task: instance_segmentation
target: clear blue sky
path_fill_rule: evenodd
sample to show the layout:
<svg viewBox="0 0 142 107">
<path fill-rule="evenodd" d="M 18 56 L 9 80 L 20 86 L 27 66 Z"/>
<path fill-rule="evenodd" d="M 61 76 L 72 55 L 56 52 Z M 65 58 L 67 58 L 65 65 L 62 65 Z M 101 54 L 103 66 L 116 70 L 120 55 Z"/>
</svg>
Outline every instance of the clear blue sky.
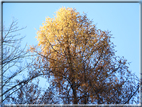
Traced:
<svg viewBox="0 0 142 107">
<path fill-rule="evenodd" d="M 109 30 L 113 36 L 114 37 L 112 40 L 116 46 L 115 49 L 117 50 L 116 55 L 121 57 L 122 56 L 128 60 L 128 62 L 131 62 L 129 70 L 130 69 L 133 73 L 134 71 L 139 78 L 140 66 L 140 24 L 140 18 L 139 14 L 140 12 L 139 8 L 140 4 L 138 3 L 43 3 L 4 3 L 3 6 L 3 17 L 4 25 L 7 26 L 12 22 L 12 18 L 18 19 L 19 25 L 19 27 L 23 27 L 27 26 L 27 28 L 20 32 L 22 36 L 26 36 L 26 37 L 22 43 L 24 46 L 27 42 L 28 45 L 35 45 L 38 43 L 35 37 L 36 36 L 36 32 L 35 28 L 38 30 L 41 25 L 42 27 L 42 24 L 47 16 L 52 17 L 59 8 L 64 7 L 69 7 L 76 8 L 77 11 L 81 13 L 86 12 L 89 19 L 93 19 L 93 24 L 97 24 L 97 28 L 103 30 Z"/>
</svg>

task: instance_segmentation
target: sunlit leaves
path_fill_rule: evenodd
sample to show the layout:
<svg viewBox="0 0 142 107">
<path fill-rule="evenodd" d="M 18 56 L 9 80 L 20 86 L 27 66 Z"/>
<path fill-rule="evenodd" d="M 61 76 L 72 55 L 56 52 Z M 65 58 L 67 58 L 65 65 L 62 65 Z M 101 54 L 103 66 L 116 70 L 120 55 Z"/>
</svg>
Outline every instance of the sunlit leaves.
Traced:
<svg viewBox="0 0 142 107">
<path fill-rule="evenodd" d="M 45 58 L 42 63 L 44 64 L 48 63 L 49 64 L 48 68 L 52 76 L 54 76 L 53 85 L 56 83 L 56 87 L 60 94 L 66 95 L 68 98 L 68 103 L 89 103 L 93 102 L 98 103 L 108 103 L 112 104 L 116 103 L 116 100 L 120 100 L 124 93 L 127 98 L 128 94 L 124 92 L 125 88 L 123 86 L 127 79 L 126 80 L 126 75 L 129 72 L 126 60 L 123 58 L 121 59 L 115 56 L 114 44 L 111 41 L 111 35 L 109 31 L 103 31 L 99 29 L 96 29 L 95 25 L 87 18 L 86 14 L 80 15 L 75 9 L 69 8 L 61 8 L 56 13 L 53 19 L 48 17 L 41 27 L 37 33 L 37 38 L 39 42 L 38 45 L 41 49 L 40 54 L 42 54 Z M 113 96 L 112 93 L 115 95 L 115 93 L 117 97 Z M 120 90 L 116 89 L 120 86 Z M 127 86 L 128 90 L 131 88 Z"/>
</svg>

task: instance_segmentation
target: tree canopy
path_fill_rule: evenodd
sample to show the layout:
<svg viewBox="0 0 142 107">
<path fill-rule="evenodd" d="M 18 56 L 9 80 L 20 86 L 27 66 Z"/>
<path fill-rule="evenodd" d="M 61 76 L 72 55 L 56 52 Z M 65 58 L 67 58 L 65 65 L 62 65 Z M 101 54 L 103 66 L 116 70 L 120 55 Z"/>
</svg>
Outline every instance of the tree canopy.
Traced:
<svg viewBox="0 0 142 107">
<path fill-rule="evenodd" d="M 35 62 L 36 67 L 43 68 L 39 72 L 48 75 L 47 79 L 52 76 L 52 80 L 51 85 L 56 86 L 56 91 L 64 104 L 91 104 L 89 103 L 96 104 L 121 104 L 134 103 L 134 102 L 138 103 L 139 99 L 138 93 L 139 91 L 139 81 L 137 77 L 129 70 L 129 65 L 127 61 L 124 57 L 119 57 L 115 55 L 115 46 L 111 41 L 112 35 L 111 37 L 110 31 L 103 31 L 96 28 L 92 21 L 88 19 L 86 14 L 81 14 L 74 9 L 70 8 L 61 8 L 56 12 L 56 16 L 53 18 L 47 18 L 40 28 L 37 33 L 38 47 L 31 47 L 31 51 L 33 51 L 39 54 L 38 58 Z"/>
</svg>

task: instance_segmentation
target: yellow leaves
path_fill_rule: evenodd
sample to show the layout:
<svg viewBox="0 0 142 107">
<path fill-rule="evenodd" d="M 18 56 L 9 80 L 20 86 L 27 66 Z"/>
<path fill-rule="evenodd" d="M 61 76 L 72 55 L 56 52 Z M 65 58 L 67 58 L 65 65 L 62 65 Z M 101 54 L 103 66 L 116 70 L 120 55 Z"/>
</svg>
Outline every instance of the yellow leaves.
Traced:
<svg viewBox="0 0 142 107">
<path fill-rule="evenodd" d="M 30 49 L 28 51 L 34 52 L 35 48 L 34 46 L 30 46 Z"/>
<path fill-rule="evenodd" d="M 81 86 L 83 87 L 87 85 L 85 84 L 84 82 Z"/>
<path fill-rule="evenodd" d="M 100 30 L 96 31 L 95 26 L 96 25 L 92 25 L 92 22 L 87 19 L 86 15 L 80 15 L 75 9 L 62 7 L 59 11 L 56 12 L 56 16 L 54 16 L 54 18 L 47 17 L 45 21 L 40 28 L 40 29 L 37 33 L 37 37 L 36 37 L 39 42 L 38 44 L 41 48 L 43 55 L 48 55 L 48 58 L 47 59 L 49 63 L 51 68 L 54 68 L 55 74 L 56 75 L 58 75 L 59 72 L 62 73 L 64 72 L 63 67 L 64 69 L 63 63 L 65 63 L 67 65 L 72 66 L 67 68 L 67 69 L 71 69 L 71 68 L 77 72 L 74 74 L 74 78 L 75 76 L 78 80 L 78 72 L 82 70 L 83 65 L 82 60 L 83 58 L 89 60 L 93 57 L 91 56 L 96 48 L 99 47 L 99 52 L 101 52 L 101 48 L 102 50 L 104 44 L 102 44 L 102 41 L 98 39 L 100 38 L 100 39 L 104 38 L 101 36 L 106 34 Z M 77 82 L 79 81 L 75 80 L 73 80 Z M 99 33 L 101 34 L 103 35 L 99 35 Z M 104 42 L 103 42 L 103 43 L 107 44 Z M 71 71 L 73 70 L 68 70 Z"/>
<path fill-rule="evenodd" d="M 75 79 L 75 82 L 79 81 L 77 80 L 79 79 Z"/>
<path fill-rule="evenodd" d="M 48 65 L 48 68 L 52 71 L 52 75 L 56 78 L 54 79 L 61 83 L 57 85 L 59 89 L 60 88 L 67 83 L 68 79 L 74 86 L 74 82 L 77 86 L 81 86 L 79 91 L 82 94 L 84 90 L 82 89 L 85 89 L 85 91 L 89 92 L 90 98 L 95 99 L 96 99 L 94 94 L 96 90 L 102 89 L 100 87 L 103 89 L 105 86 L 112 87 L 111 90 L 116 84 L 120 83 L 119 82 L 118 78 L 117 78 L 110 73 L 114 71 L 113 63 L 109 62 L 109 60 L 112 61 L 111 59 L 112 52 L 111 54 L 110 42 L 109 37 L 106 32 L 99 30 L 97 31 L 90 21 L 84 16 L 82 16 L 73 9 L 71 8 L 61 8 L 57 13 L 56 17 L 54 19 L 52 18 L 46 18 L 46 20 L 43 24 L 43 25 L 37 33 L 37 38 L 39 42 L 38 44 L 40 47 L 43 55 L 46 56 L 43 62 L 45 62 L 42 64 Z M 126 61 L 120 60 L 119 63 L 122 64 L 126 64 Z M 104 84 L 104 87 L 100 85 L 104 82 L 104 80 L 107 78 L 106 82 L 109 82 Z M 35 51 L 35 47 L 31 47 L 31 51 Z"/>
<path fill-rule="evenodd" d="M 119 81 L 117 77 L 115 78 L 115 82 L 118 82 Z"/>
</svg>

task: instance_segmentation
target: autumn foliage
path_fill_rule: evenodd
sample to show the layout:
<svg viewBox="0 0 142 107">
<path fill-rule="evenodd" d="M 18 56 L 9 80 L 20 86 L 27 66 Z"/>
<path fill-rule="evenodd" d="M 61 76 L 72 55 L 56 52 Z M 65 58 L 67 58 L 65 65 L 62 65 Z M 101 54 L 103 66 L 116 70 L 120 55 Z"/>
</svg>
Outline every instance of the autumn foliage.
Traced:
<svg viewBox="0 0 142 107">
<path fill-rule="evenodd" d="M 44 67 L 44 72 L 42 73 L 48 72 L 48 77 L 53 76 L 51 85 L 55 85 L 57 92 L 62 100 L 63 103 L 68 104 L 85 104 L 89 103 L 98 104 L 121 104 L 130 103 L 134 100 L 135 101 L 139 101 L 134 98 L 135 94 L 133 93 L 138 93 L 138 86 L 139 88 L 137 77 L 132 74 L 129 70 L 127 60 L 123 58 L 117 57 L 115 54 L 114 45 L 111 41 L 111 35 L 109 31 L 103 31 L 96 28 L 92 21 L 88 19 L 86 14 L 81 14 L 74 9 L 70 8 L 60 8 L 56 13 L 56 17 L 55 15 L 53 19 L 48 17 L 41 27 L 37 33 L 38 47 L 34 48 L 30 48 L 41 56 L 37 57 L 40 58 L 40 64 L 38 60 L 35 62 L 38 67 Z"/>
</svg>

